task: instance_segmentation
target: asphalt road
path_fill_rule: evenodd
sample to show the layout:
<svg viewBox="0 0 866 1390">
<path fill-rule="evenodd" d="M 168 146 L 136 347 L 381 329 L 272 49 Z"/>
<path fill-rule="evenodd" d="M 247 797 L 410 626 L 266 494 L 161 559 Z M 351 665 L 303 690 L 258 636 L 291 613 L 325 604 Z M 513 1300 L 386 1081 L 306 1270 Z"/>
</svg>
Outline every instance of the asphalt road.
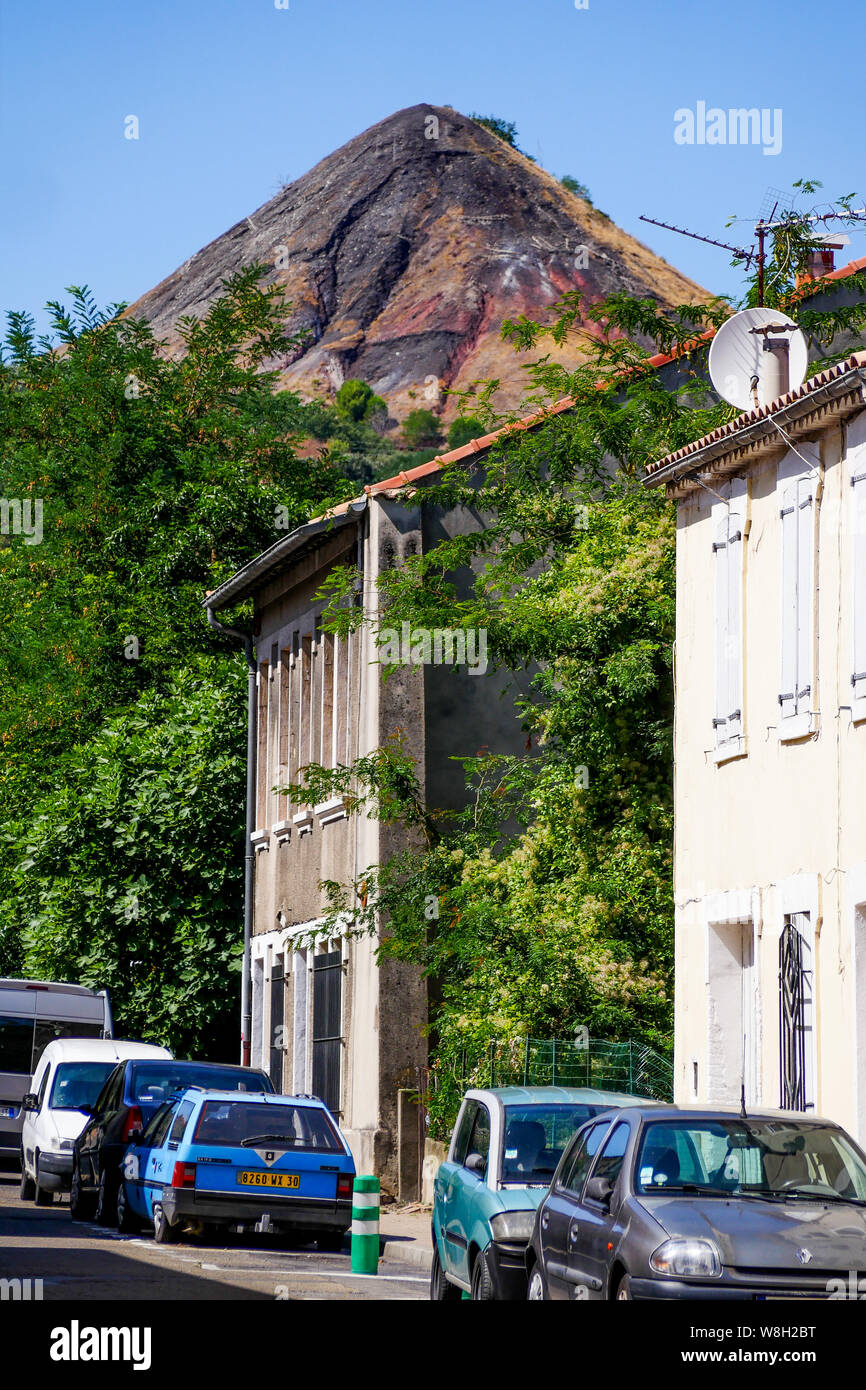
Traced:
<svg viewBox="0 0 866 1390">
<path fill-rule="evenodd" d="M 221 1244 L 186 1240 L 181 1244 L 158 1247 L 150 1237 L 124 1236 L 89 1223 L 72 1222 L 67 1199 L 55 1199 L 52 1208 L 18 1200 L 18 1174 L 0 1172 L 0 1279 L 41 1279 L 43 1301 L 142 1300 L 256 1300 L 260 1301 L 347 1300 L 426 1300 L 429 1282 L 423 1270 L 387 1258 L 380 1261 L 378 1276 L 353 1276 L 348 1254 L 319 1254 L 316 1249 L 295 1249 L 283 1238 L 262 1235 L 220 1237 Z"/>
</svg>

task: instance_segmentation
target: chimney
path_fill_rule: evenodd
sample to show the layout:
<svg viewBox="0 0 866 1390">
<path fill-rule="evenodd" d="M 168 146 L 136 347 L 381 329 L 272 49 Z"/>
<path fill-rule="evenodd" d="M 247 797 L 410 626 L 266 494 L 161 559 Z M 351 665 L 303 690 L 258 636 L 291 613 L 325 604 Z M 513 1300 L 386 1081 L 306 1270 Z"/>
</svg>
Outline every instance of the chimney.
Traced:
<svg viewBox="0 0 866 1390">
<path fill-rule="evenodd" d="M 812 238 L 814 245 L 804 265 L 796 277 L 797 287 L 810 283 L 825 276 L 835 269 L 835 252 L 850 243 L 850 237 L 842 232 L 838 234 L 817 234 Z"/>
</svg>

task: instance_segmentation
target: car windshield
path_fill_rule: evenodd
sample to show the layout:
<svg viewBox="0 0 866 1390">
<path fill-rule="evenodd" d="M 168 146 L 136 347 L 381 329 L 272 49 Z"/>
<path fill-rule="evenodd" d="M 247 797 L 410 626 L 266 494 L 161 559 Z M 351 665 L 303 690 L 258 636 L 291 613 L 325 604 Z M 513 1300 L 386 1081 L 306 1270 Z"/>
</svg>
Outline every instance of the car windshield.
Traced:
<svg viewBox="0 0 866 1390">
<path fill-rule="evenodd" d="M 93 1106 L 107 1077 L 117 1065 L 115 1060 L 101 1062 L 95 1061 L 60 1063 L 57 1068 L 49 1097 L 49 1109 L 69 1111 Z"/>
<path fill-rule="evenodd" d="M 209 1100 L 203 1105 L 193 1139 L 201 1144 L 252 1148 L 259 1144 L 264 1147 L 343 1153 L 343 1145 L 328 1115 L 317 1107 L 288 1104 L 260 1104 L 226 1100 Z"/>
<path fill-rule="evenodd" d="M 503 1185 L 549 1185 L 565 1146 L 579 1126 L 608 1107 L 596 1104 L 571 1104 L 506 1106 L 501 1172 Z"/>
<path fill-rule="evenodd" d="M 212 1090 L 233 1090 L 260 1093 L 269 1092 L 269 1083 L 261 1072 L 228 1066 L 224 1067 L 214 1064 L 179 1063 L 167 1060 L 138 1064 L 133 1067 L 131 1085 L 137 1105 L 158 1104 L 188 1087 L 197 1086 Z"/>
<path fill-rule="evenodd" d="M 637 1193 L 654 1194 L 674 1191 L 693 1195 L 746 1196 L 765 1199 L 810 1198 L 845 1201 L 866 1201 L 866 1166 L 845 1135 L 835 1126 L 782 1119 L 757 1119 L 683 1120 L 651 1122 L 645 1127 L 635 1160 L 635 1189 Z"/>
</svg>

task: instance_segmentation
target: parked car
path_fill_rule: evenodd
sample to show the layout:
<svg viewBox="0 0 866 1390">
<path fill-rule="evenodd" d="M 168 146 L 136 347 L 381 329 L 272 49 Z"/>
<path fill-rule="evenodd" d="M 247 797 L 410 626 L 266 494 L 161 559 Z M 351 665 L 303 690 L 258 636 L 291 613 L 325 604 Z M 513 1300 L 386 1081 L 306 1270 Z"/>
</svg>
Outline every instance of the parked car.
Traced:
<svg viewBox="0 0 866 1390">
<path fill-rule="evenodd" d="M 768 1111 L 746 1115 L 726 1110 L 663 1107 L 632 1109 L 585 1124 L 565 1152 L 538 1211 L 527 1257 L 529 1299 L 749 1299 L 829 1297 L 834 1280 L 847 1279 L 849 1271 L 866 1269 L 866 1156 L 840 1126 L 809 1114 Z"/>
<path fill-rule="evenodd" d="M 31 1090 L 22 1097 L 23 1121 L 21 1141 L 21 1179 L 19 1193 L 22 1200 L 35 1200 L 37 1205 L 52 1205 L 55 1192 L 69 1191 L 71 1183 L 74 1141 L 86 1122 L 88 1113 L 108 1077 L 122 1059 L 153 1059 L 171 1057 L 167 1049 L 138 1042 L 81 1038 L 69 1038 L 50 1042 L 44 1050 L 33 1077 Z"/>
<path fill-rule="evenodd" d="M 0 1164 L 9 1158 L 16 1162 L 20 1156 L 23 1118 L 22 1099 L 32 1088 L 31 1082 L 46 1046 L 53 1040 L 70 1037 L 112 1038 L 113 1023 L 107 990 L 96 992 L 83 986 L 45 981 L 2 978 L 0 982 Z"/>
<path fill-rule="evenodd" d="M 130 1137 L 142 1129 L 164 1102 L 193 1085 L 218 1087 L 230 1091 L 273 1092 L 273 1085 L 265 1072 L 236 1065 L 172 1060 L 170 1053 L 163 1051 L 163 1059 L 131 1060 L 118 1065 L 106 1081 L 93 1106 L 92 1113 L 74 1144 L 70 1200 L 72 1219 L 83 1220 L 95 1219 L 99 1224 L 112 1225 L 115 1219 L 120 1167 Z"/>
<path fill-rule="evenodd" d="M 640 1097 L 586 1088 L 540 1087 L 527 1086 L 468 1091 L 459 1112 L 446 1161 L 440 1167 L 435 1180 L 432 1225 L 433 1254 L 430 1298 L 441 1301 L 459 1299 L 465 1290 L 475 1299 L 512 1299 L 526 1296 L 525 1248 L 533 1229 L 536 1207 L 546 1191 L 563 1151 L 575 1130 L 589 1118 L 612 1108 L 647 1104 Z"/>
<path fill-rule="evenodd" d="M 314 1097 L 247 1093 L 193 1088 L 160 1109 L 142 1134 L 134 1136 L 127 1149 L 117 1199 L 117 1225 L 124 1232 L 152 1221 L 157 1243 L 174 1241 L 185 1226 L 200 1234 L 213 1227 L 239 1226 L 248 1230 L 264 1222 L 274 1231 L 292 1231 L 298 1238 L 316 1238 L 321 1249 L 340 1249 L 351 1221 L 354 1163 L 350 1149 L 326 1105 Z"/>
</svg>

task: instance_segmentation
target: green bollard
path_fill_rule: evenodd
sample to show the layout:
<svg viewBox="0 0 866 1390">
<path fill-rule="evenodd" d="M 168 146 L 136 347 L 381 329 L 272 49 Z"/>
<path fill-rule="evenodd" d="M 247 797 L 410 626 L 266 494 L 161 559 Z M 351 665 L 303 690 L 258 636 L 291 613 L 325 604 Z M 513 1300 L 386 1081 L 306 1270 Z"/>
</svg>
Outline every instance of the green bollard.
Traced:
<svg viewBox="0 0 866 1390">
<path fill-rule="evenodd" d="M 351 1268 L 353 1273 L 376 1275 L 378 1269 L 379 1251 L 380 1183 L 377 1177 L 371 1175 L 355 1176 L 353 1192 L 351 1235 Z"/>
</svg>

